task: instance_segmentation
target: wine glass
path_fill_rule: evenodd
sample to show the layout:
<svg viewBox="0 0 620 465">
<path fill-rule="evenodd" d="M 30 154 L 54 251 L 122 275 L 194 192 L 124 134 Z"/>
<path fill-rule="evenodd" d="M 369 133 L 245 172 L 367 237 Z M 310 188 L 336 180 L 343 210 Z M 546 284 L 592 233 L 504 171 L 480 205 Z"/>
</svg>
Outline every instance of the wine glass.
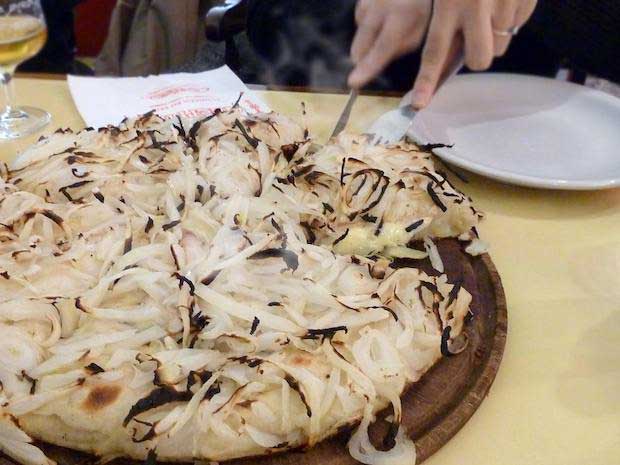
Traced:
<svg viewBox="0 0 620 465">
<path fill-rule="evenodd" d="M 5 98 L 5 108 L 0 114 L 0 139 L 9 139 L 16 138 L 31 134 L 44 127 L 50 120 L 50 115 L 46 111 L 28 106 L 15 107 L 12 81 L 16 67 L 21 63 L 37 54 L 46 42 L 47 36 L 47 28 L 40 0 L 0 0 L 0 82 Z"/>
</svg>

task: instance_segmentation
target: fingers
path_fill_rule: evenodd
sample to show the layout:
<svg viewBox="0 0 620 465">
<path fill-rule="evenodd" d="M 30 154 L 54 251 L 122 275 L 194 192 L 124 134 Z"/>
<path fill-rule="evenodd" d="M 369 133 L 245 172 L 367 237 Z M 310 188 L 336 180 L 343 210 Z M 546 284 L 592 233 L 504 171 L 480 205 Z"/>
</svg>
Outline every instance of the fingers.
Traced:
<svg viewBox="0 0 620 465">
<path fill-rule="evenodd" d="M 507 31 L 516 25 L 515 20 L 518 0 L 501 0 L 495 2 L 495 11 L 493 12 L 492 25 L 493 29 L 500 31 Z M 506 35 L 493 34 L 494 44 L 494 56 L 500 56 L 504 55 L 511 41 L 512 36 Z"/>
<path fill-rule="evenodd" d="M 401 45 L 400 41 L 403 34 L 402 25 L 396 21 L 388 19 L 384 24 L 378 37 L 374 42 L 369 50 L 357 64 L 355 68 L 349 77 L 348 83 L 353 88 L 360 88 L 371 80 L 381 72 L 401 51 Z"/>
<path fill-rule="evenodd" d="M 419 72 L 415 82 L 413 90 L 412 105 L 416 108 L 422 108 L 426 106 L 434 92 L 445 65 L 449 53 L 456 34 L 456 27 L 457 19 L 455 15 L 451 14 L 450 9 L 437 10 L 432 18 L 424 48 Z"/>
<path fill-rule="evenodd" d="M 463 36 L 461 33 L 457 33 L 454 38 L 450 46 L 445 65 L 444 66 L 437 85 L 441 86 L 444 80 L 448 78 L 454 72 L 454 67 L 457 66 L 462 67 L 463 63 L 463 49 L 464 51 Z"/>
<path fill-rule="evenodd" d="M 532 14 L 537 4 L 537 0 L 497 0 L 492 22 L 494 30 L 505 31 L 515 27 L 521 27 L 529 18 Z M 494 34 L 494 56 L 503 56 L 507 50 L 512 38 L 511 36 L 505 36 Z"/>
<path fill-rule="evenodd" d="M 355 20 L 357 25 L 360 25 L 362 22 L 364 17 L 367 13 L 371 5 L 371 0 L 359 0 L 356 5 L 355 12 Z"/>
<path fill-rule="evenodd" d="M 355 14 L 358 27 L 351 49 L 351 58 L 356 65 L 349 77 L 349 85 L 354 88 L 359 88 L 373 79 L 394 59 L 419 47 L 423 39 L 432 11 L 432 0 L 360 0 L 357 5 Z"/>
<path fill-rule="evenodd" d="M 368 52 L 372 46 L 380 32 L 384 21 L 384 13 L 380 10 L 373 10 L 375 11 L 370 11 L 363 16 L 358 24 L 358 28 L 353 41 L 351 49 L 351 58 L 354 63 L 358 63 Z"/>
<path fill-rule="evenodd" d="M 538 0 L 521 0 L 517 8 L 515 16 L 514 25 L 521 26 L 527 22 L 534 11 Z"/>
<path fill-rule="evenodd" d="M 474 9 L 467 14 L 464 18 L 463 32 L 465 39 L 465 63 L 470 70 L 476 71 L 485 70 L 491 65 L 494 55 L 494 40 L 491 22 L 491 2 L 480 2 L 479 8 Z"/>
</svg>

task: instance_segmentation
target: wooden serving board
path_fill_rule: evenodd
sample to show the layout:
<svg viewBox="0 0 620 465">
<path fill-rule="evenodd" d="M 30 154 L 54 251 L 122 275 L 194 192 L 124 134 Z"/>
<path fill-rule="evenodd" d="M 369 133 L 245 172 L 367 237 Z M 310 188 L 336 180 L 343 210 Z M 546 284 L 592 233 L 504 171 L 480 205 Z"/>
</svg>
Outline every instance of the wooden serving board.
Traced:
<svg viewBox="0 0 620 465">
<path fill-rule="evenodd" d="M 437 243 L 450 283 L 462 279 L 465 287 L 473 296 L 472 307 L 474 318 L 468 322 L 465 329 L 469 342 L 467 348 L 459 355 L 442 358 L 435 366 L 407 391 L 403 398 L 403 423 L 417 447 L 417 464 L 421 463 L 452 438 L 474 413 L 487 394 L 499 369 L 507 335 L 507 311 L 505 297 L 500 278 L 489 255 L 472 257 L 462 252 L 461 245 L 455 240 L 442 240 Z M 271 456 L 230 461 L 229 465 L 354 465 L 358 463 L 348 453 L 346 446 L 349 433 L 345 431 L 340 434 L 306 451 L 291 451 Z M 42 449 L 60 465 L 92 465 L 97 459 L 87 455 L 48 445 L 41 445 Z M 371 428 L 371 438 L 378 448 L 387 430 L 387 423 L 381 419 L 391 412 L 386 411 Z M 136 465 L 137 461 L 114 460 L 113 465 Z M 15 464 L 0 453 L 0 465 L 11 465 Z M 428 272 L 432 272 L 427 262 L 421 266 Z"/>
</svg>

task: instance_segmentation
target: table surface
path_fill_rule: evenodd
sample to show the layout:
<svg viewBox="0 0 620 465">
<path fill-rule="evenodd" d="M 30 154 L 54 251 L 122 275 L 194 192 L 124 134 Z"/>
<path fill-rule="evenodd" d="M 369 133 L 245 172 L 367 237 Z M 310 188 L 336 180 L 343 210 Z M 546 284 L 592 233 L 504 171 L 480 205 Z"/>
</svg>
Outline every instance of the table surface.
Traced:
<svg viewBox="0 0 620 465">
<path fill-rule="evenodd" d="M 503 362 L 494 385 L 479 410 L 456 436 L 426 463 L 430 465 L 501 465 L 505 464 L 552 465 L 620 465 L 620 189 L 594 192 L 570 192 L 535 190 L 502 184 L 471 174 L 469 184 L 458 184 L 487 215 L 480 229 L 481 236 L 491 244 L 491 255 L 501 275 L 507 296 L 509 320 L 508 338 Z M 297 119 L 301 118 L 301 101 L 308 106 L 307 121 L 312 134 L 323 140 L 327 138 L 346 100 L 346 95 L 275 91 L 256 91 L 273 109 Z M 35 105 L 50 111 L 54 118 L 45 133 L 61 127 L 81 128 L 84 124 L 73 103 L 66 82 L 62 80 L 17 78 L 16 87 L 19 103 Z M 395 97 L 361 96 L 352 111 L 349 129 L 363 132 L 378 116 L 398 105 Z M 10 161 L 18 151 L 36 139 L 37 135 L 24 140 L 0 143 L 0 159 Z"/>
</svg>

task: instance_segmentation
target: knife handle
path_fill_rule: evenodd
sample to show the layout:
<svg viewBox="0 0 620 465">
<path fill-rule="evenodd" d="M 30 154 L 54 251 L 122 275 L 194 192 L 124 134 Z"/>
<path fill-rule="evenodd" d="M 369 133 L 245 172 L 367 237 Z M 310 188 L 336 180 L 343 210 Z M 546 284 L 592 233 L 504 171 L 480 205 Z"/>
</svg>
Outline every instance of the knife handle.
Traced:
<svg viewBox="0 0 620 465">
<path fill-rule="evenodd" d="M 459 72 L 463 68 L 464 64 L 465 57 L 463 52 L 461 51 L 447 68 L 438 81 L 435 92 L 448 80 Z"/>
</svg>

